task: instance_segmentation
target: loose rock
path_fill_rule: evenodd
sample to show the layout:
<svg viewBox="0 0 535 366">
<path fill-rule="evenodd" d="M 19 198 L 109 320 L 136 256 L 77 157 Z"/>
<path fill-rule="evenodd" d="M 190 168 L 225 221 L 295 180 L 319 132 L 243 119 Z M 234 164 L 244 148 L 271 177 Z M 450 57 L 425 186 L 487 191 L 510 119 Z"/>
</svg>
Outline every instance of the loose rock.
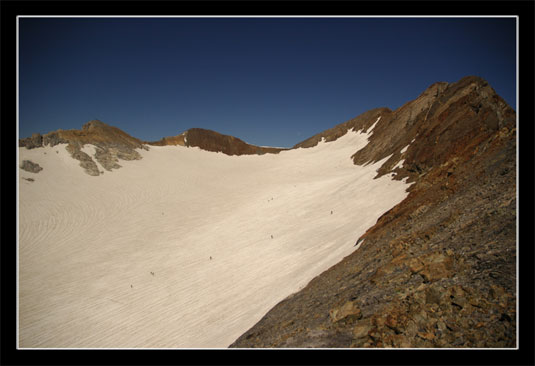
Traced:
<svg viewBox="0 0 535 366">
<path fill-rule="evenodd" d="M 24 160 L 20 166 L 20 168 L 28 172 L 37 173 L 44 169 L 40 166 L 40 165 L 29 160 Z"/>
</svg>

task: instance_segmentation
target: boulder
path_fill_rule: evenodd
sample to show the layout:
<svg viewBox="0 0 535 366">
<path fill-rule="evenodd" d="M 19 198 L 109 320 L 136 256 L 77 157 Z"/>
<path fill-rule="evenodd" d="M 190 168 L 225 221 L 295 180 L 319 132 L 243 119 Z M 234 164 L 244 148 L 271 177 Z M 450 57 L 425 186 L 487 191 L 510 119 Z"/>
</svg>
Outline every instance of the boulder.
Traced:
<svg viewBox="0 0 535 366">
<path fill-rule="evenodd" d="M 363 338 L 368 336 L 368 332 L 372 330 L 373 326 L 368 322 L 363 322 L 365 321 L 358 323 L 353 329 L 353 335 L 355 339 Z"/>
<path fill-rule="evenodd" d="M 453 258 L 445 254 L 439 252 L 435 252 L 425 256 L 421 257 L 422 262 L 424 266 L 423 270 L 420 273 L 426 282 L 432 282 L 444 278 L 450 278 L 453 274 L 452 270 Z"/>
<path fill-rule="evenodd" d="M 43 168 L 39 166 L 40 165 L 29 160 L 24 160 L 20 166 L 20 168 L 24 170 L 29 172 L 36 173 L 40 172 Z"/>
</svg>

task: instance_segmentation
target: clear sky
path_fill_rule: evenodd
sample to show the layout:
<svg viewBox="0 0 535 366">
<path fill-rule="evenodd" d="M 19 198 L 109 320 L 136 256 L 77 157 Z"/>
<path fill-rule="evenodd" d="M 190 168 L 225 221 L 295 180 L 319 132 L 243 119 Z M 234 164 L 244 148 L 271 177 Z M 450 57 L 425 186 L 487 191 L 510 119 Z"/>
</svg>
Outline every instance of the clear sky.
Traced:
<svg viewBox="0 0 535 366">
<path fill-rule="evenodd" d="M 438 81 L 454 82 L 467 75 L 481 76 L 516 110 L 516 18 L 19 18 L 19 137 L 27 137 L 36 132 L 43 134 L 58 129 L 78 129 L 90 119 L 99 119 L 143 140 L 152 141 L 179 134 L 189 128 L 201 127 L 232 135 L 254 145 L 289 147 L 313 135 L 350 119 L 372 108 L 387 107 L 393 110 L 414 99 L 430 85 Z"/>
</svg>

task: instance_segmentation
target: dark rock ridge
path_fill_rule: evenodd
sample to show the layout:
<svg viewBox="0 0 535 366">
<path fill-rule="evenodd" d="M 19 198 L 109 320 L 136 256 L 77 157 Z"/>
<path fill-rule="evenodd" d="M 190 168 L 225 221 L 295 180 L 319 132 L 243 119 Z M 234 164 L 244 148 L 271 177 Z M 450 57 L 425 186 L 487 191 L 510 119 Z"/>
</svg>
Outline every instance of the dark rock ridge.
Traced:
<svg viewBox="0 0 535 366">
<path fill-rule="evenodd" d="M 80 166 L 84 169 L 86 173 L 92 176 L 97 176 L 104 172 L 99 171 L 98 167 L 93 158 L 99 163 L 107 170 L 110 171 L 121 167 L 118 163 L 119 159 L 124 160 L 138 160 L 142 157 L 135 149 L 139 148 L 147 150 L 149 149 L 142 141 L 129 135 L 123 131 L 117 128 L 106 124 L 98 120 L 92 120 L 82 126 L 81 130 L 59 130 L 48 133 L 44 135 L 34 134 L 31 137 L 19 140 L 19 147 L 25 147 L 29 149 L 47 146 L 55 146 L 62 143 L 67 143 L 66 149 L 73 158 L 80 161 Z M 93 144 L 96 150 L 93 157 L 80 150 L 87 144 Z"/>
<path fill-rule="evenodd" d="M 199 128 L 192 128 L 179 135 L 170 137 L 165 137 L 158 141 L 154 142 L 147 142 L 147 144 L 156 146 L 177 145 L 192 147 L 198 147 L 203 150 L 215 152 L 221 152 L 228 155 L 251 155 L 256 154 L 261 155 L 267 153 L 276 153 L 288 149 L 268 147 L 261 147 L 249 144 L 235 137 L 228 135 L 224 135 L 211 130 Z"/>
<path fill-rule="evenodd" d="M 393 111 L 385 108 L 375 109 L 304 141 L 294 147 L 311 147 L 323 139 L 333 141 L 352 128 L 366 130 L 381 118 L 374 128 L 368 145 L 351 156 L 358 166 L 391 156 L 378 171 L 378 175 L 393 174 L 395 179 L 407 178 L 412 184 L 406 199 L 387 212 L 360 238 L 361 246 L 339 263 L 315 278 L 303 289 L 280 302 L 255 325 L 236 340 L 230 347 L 293 347 L 297 348 L 316 347 L 467 347 L 516 347 L 516 114 L 482 78 L 466 77 L 455 83 L 435 83 L 414 100 Z"/>
<path fill-rule="evenodd" d="M 28 172 L 37 173 L 44 169 L 40 166 L 40 165 L 29 160 L 24 160 L 20 166 L 20 168 Z"/>
</svg>

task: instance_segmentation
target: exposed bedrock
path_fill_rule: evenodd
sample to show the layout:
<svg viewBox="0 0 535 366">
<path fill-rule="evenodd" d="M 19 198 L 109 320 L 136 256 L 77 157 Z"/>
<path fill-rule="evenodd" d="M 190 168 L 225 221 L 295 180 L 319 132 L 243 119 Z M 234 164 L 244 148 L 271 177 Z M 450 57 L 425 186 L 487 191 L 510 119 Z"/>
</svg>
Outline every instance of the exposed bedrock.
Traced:
<svg viewBox="0 0 535 366">
<path fill-rule="evenodd" d="M 43 139 L 42 135 L 38 133 L 35 133 L 30 137 L 22 139 L 19 140 L 19 147 L 26 147 L 27 149 L 31 149 L 41 147 L 43 146 Z"/>
<path fill-rule="evenodd" d="M 80 165 L 88 175 L 94 176 L 98 176 L 100 174 L 98 168 L 98 167 L 91 157 L 86 153 L 80 150 L 80 146 L 77 144 L 67 144 L 66 149 L 71 155 L 75 159 L 80 161 Z"/>
</svg>

